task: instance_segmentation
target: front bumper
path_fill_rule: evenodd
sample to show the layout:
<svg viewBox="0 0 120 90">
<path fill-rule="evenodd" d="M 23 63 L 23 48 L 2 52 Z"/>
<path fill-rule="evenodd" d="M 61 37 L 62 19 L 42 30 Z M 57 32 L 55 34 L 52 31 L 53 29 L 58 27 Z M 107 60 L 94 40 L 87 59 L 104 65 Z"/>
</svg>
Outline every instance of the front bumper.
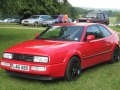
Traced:
<svg viewBox="0 0 120 90">
<path fill-rule="evenodd" d="M 43 80 L 51 80 L 56 79 L 50 76 L 37 75 L 29 74 L 17 72 L 10 71 L 6 71 L 6 73 L 12 76 L 14 76 L 26 78 L 30 79 Z"/>
<path fill-rule="evenodd" d="M 2 59 L 0 62 L 5 62 L 10 63 L 10 66 L 4 66 L 0 64 L 0 67 L 5 70 L 9 72 L 8 74 L 17 76 L 24 77 L 24 76 L 32 78 L 33 77 L 37 77 L 39 76 L 42 77 L 40 76 L 45 77 L 47 76 L 48 80 L 52 79 L 53 78 L 63 77 L 65 72 L 66 66 L 66 64 L 64 63 L 55 64 L 51 65 L 38 63 L 32 62 L 19 61 L 13 60 Z M 26 65 L 30 67 L 29 71 L 19 70 L 18 70 L 11 68 L 12 66 L 12 64 Z M 46 71 L 42 71 L 32 70 L 31 69 L 32 66 L 46 67 Z M 38 79 L 40 79 L 39 77 Z"/>
<path fill-rule="evenodd" d="M 34 22 L 23 22 L 20 24 L 25 25 L 34 25 Z"/>
</svg>

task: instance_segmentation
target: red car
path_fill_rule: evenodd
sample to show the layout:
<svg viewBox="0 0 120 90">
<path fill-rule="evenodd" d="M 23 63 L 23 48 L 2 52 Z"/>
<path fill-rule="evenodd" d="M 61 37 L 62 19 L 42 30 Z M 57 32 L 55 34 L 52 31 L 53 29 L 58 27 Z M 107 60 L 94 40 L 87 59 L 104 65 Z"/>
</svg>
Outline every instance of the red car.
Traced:
<svg viewBox="0 0 120 90">
<path fill-rule="evenodd" d="M 63 77 L 67 80 L 73 80 L 79 77 L 82 69 L 98 64 L 104 62 L 108 61 L 111 63 L 117 62 L 119 59 L 119 39 L 117 33 L 106 26 L 101 24 L 89 23 L 67 23 L 65 24 L 60 24 L 52 25 L 54 26 L 48 28 L 40 34 L 33 40 L 30 40 L 16 45 L 11 47 L 4 51 L 3 56 L 0 62 L 1 68 L 6 69 L 7 73 L 11 75 L 23 77 L 36 79 L 43 80 L 51 80 L 55 78 L 62 77 Z"/>
</svg>

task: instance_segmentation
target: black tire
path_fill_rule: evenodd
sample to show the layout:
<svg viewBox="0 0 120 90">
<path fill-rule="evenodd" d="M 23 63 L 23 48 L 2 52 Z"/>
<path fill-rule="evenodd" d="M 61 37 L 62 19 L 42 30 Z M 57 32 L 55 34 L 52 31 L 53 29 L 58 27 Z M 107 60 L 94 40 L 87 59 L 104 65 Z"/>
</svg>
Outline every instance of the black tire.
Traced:
<svg viewBox="0 0 120 90">
<path fill-rule="evenodd" d="M 80 63 L 80 59 L 78 57 L 74 56 L 75 57 L 72 57 L 69 61 L 66 69 L 65 76 L 64 76 L 66 80 L 70 81 L 71 80 L 75 80 L 80 76 L 81 70 Z"/>
<path fill-rule="evenodd" d="M 111 60 L 109 61 L 111 64 L 116 62 L 119 61 L 120 57 L 119 47 L 115 47 L 114 51 L 113 52 Z"/>
<path fill-rule="evenodd" d="M 38 22 L 35 22 L 34 25 L 36 28 L 38 26 Z"/>
</svg>

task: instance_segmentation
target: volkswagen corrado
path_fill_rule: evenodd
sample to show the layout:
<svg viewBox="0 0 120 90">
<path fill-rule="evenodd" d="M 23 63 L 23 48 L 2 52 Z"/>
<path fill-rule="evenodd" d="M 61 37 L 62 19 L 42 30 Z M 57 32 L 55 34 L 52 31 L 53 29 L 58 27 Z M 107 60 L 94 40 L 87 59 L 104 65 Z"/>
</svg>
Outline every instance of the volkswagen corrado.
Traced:
<svg viewBox="0 0 120 90">
<path fill-rule="evenodd" d="M 81 70 L 94 65 L 104 62 L 108 62 L 113 63 L 118 61 L 119 59 L 119 38 L 116 32 L 111 29 L 107 26 L 102 24 L 92 23 L 62 23 L 60 24 L 56 24 L 50 27 L 49 27 L 41 33 L 39 35 L 37 34 L 35 39 L 23 42 L 13 46 L 5 50 L 3 53 L 2 59 L 0 61 L 0 65 L 2 69 L 6 70 L 6 72 L 10 75 L 22 77 L 35 79 L 42 80 L 51 80 L 57 78 L 63 77 L 67 80 L 72 80 L 76 79 L 80 76 L 81 72 Z"/>
</svg>

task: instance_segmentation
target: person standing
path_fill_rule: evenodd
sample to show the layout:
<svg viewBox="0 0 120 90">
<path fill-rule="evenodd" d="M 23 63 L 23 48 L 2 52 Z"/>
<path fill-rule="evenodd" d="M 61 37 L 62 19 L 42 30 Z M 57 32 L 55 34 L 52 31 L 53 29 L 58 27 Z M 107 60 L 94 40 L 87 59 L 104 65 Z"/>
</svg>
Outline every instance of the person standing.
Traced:
<svg viewBox="0 0 120 90">
<path fill-rule="evenodd" d="M 67 23 L 68 21 L 68 15 L 66 13 L 63 18 L 64 23 Z"/>
<path fill-rule="evenodd" d="M 63 15 L 61 13 L 58 17 L 58 23 L 63 23 Z"/>
</svg>

